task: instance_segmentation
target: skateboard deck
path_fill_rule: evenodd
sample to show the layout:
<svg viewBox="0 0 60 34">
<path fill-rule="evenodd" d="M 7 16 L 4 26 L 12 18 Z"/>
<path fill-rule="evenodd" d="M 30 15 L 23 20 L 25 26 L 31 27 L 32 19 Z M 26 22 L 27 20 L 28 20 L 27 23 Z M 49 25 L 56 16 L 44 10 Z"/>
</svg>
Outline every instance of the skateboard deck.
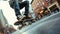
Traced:
<svg viewBox="0 0 60 34">
<path fill-rule="evenodd" d="M 33 20 L 35 19 L 26 19 L 19 21 L 19 20 L 13 24 L 15 25 L 23 25 L 21 27 L 19 26 L 19 29 L 23 28 L 24 26 L 31 25 L 34 21 Z"/>
<path fill-rule="evenodd" d="M 22 24 L 26 22 L 33 22 L 33 19 L 23 19 L 25 20 L 21 20 L 19 21 L 18 19 L 18 21 L 14 23 L 14 25 L 18 25 Z"/>
</svg>

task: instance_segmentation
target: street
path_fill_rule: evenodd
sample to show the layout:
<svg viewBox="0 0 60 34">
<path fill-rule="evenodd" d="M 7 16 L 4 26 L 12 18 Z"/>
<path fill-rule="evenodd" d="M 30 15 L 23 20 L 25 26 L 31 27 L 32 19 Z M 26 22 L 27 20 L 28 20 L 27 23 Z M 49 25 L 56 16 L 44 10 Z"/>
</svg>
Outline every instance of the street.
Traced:
<svg viewBox="0 0 60 34">
<path fill-rule="evenodd" d="M 29 34 L 60 34 L 60 12 L 56 13 L 45 18 L 40 20 L 35 23 L 33 23 L 33 24 L 28 26 L 21 29 L 20 32 L 17 31 L 13 33 L 15 34 L 16 33 Z"/>
</svg>

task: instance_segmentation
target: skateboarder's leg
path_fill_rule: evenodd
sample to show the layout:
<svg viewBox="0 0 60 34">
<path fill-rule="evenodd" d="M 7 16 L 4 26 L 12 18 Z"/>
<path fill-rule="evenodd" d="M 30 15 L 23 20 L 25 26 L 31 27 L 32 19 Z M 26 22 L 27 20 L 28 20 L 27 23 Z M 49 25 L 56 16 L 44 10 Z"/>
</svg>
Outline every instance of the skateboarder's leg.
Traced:
<svg viewBox="0 0 60 34">
<path fill-rule="evenodd" d="M 13 7 L 13 8 L 15 11 L 15 16 L 16 14 L 18 21 L 21 16 L 19 15 L 21 15 L 19 5 L 18 0 L 14 0 Z"/>
<path fill-rule="evenodd" d="M 9 1 L 10 7 L 14 9 L 15 11 L 16 16 L 19 15 L 21 15 L 20 12 L 18 0 L 12 0 L 14 1 Z"/>
<path fill-rule="evenodd" d="M 29 3 L 30 2 L 26 1 L 25 12 L 25 14 L 23 15 L 28 16 L 29 12 Z"/>
<path fill-rule="evenodd" d="M 29 10 L 29 1 L 25 1 L 19 4 L 21 10 L 24 6 L 25 8 L 25 14 L 23 15 L 28 16 Z"/>
<path fill-rule="evenodd" d="M 27 17 L 30 17 L 28 16 L 29 12 L 29 1 L 25 1 L 19 4 L 21 10 L 24 6 L 25 7 L 25 11 L 24 15 Z M 23 17 L 23 19 L 24 19 L 24 18 Z"/>
</svg>

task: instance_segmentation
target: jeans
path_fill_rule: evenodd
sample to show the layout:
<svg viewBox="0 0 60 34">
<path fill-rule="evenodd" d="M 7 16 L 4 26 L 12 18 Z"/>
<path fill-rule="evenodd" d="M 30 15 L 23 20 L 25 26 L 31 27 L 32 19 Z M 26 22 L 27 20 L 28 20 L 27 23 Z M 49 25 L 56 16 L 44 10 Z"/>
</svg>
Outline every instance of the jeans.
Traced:
<svg viewBox="0 0 60 34">
<path fill-rule="evenodd" d="M 25 1 L 20 3 L 19 4 L 17 0 L 14 0 L 14 1 L 11 7 L 15 10 L 15 12 L 16 16 L 21 15 L 20 10 L 25 7 L 25 11 L 24 15 L 27 16 L 28 16 L 29 10 L 29 1 Z"/>
</svg>

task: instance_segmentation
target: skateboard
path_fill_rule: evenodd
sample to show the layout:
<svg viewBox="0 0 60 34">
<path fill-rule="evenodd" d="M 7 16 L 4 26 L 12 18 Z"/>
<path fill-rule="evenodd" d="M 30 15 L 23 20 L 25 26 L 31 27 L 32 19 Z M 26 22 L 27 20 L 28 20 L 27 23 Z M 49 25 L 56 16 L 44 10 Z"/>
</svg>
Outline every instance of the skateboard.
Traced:
<svg viewBox="0 0 60 34">
<path fill-rule="evenodd" d="M 26 19 L 19 21 L 19 20 L 13 24 L 16 25 L 22 25 L 17 27 L 20 29 L 26 26 L 30 25 L 35 22 L 34 19 Z"/>
</svg>

